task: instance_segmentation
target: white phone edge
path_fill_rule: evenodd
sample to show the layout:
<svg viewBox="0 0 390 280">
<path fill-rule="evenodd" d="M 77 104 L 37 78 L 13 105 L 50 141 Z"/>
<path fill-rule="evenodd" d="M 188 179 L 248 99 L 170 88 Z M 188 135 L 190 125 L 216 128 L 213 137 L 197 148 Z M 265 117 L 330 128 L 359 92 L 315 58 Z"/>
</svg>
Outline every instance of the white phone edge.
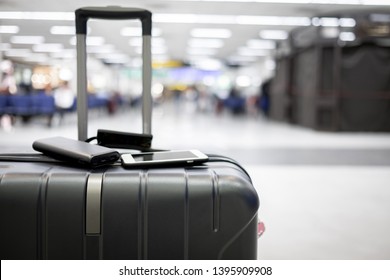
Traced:
<svg viewBox="0 0 390 280">
<path fill-rule="evenodd" d="M 198 150 L 170 150 L 172 151 L 152 152 L 150 153 L 161 153 L 182 152 L 190 152 L 196 156 L 196 158 L 185 158 L 173 159 L 157 161 L 136 162 L 132 155 L 130 154 L 122 154 L 121 156 L 122 164 L 123 166 L 142 165 L 146 166 L 146 165 L 155 163 L 156 164 L 172 163 L 179 162 L 183 161 L 183 162 L 187 161 L 187 163 L 195 162 L 199 160 L 202 161 L 206 161 L 208 158 L 208 156 Z M 149 152 L 145 153 L 146 154 Z"/>
</svg>

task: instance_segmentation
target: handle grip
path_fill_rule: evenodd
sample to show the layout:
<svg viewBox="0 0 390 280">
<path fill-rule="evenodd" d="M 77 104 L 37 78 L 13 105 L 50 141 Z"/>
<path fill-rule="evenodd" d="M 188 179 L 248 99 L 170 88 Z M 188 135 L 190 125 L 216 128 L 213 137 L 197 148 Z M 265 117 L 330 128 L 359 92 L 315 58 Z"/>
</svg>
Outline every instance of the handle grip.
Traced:
<svg viewBox="0 0 390 280">
<path fill-rule="evenodd" d="M 110 6 L 106 7 L 86 7 L 80 8 L 75 11 L 76 27 L 76 34 L 87 34 L 87 22 L 89 18 L 105 19 L 112 20 L 140 19 L 142 23 L 142 29 L 143 35 L 151 35 L 152 23 L 152 14 L 149 10 L 134 8 L 127 8 L 115 6 Z"/>
</svg>

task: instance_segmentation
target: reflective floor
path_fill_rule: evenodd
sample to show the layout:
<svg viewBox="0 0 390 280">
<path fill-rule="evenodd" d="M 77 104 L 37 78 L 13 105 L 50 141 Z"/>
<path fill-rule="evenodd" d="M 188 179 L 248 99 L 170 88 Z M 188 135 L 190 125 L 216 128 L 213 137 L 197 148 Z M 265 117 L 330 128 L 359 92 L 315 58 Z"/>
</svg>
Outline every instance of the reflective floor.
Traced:
<svg viewBox="0 0 390 280">
<path fill-rule="evenodd" d="M 233 116 L 227 112 L 217 115 L 213 112 L 198 112 L 192 103 L 168 104 L 156 105 L 153 116 L 153 147 L 165 149 L 191 149 L 195 148 L 208 153 L 217 153 L 233 157 L 244 165 L 251 175 L 259 194 L 261 202 L 259 214 L 266 227 L 265 233 L 259 240 L 259 259 L 390 259 L 390 134 L 382 133 L 338 133 L 318 132 L 308 129 L 270 121 L 259 115 Z M 77 138 L 76 119 L 75 114 L 68 114 L 59 125 L 59 117 L 54 117 L 52 128 L 46 128 L 46 119 L 35 119 L 27 126 L 18 120 L 10 131 L 0 130 L 0 149 L 13 152 L 30 151 L 32 142 L 37 139 L 52 136 L 63 136 Z M 139 109 L 123 110 L 112 116 L 108 116 L 105 112 L 94 111 L 90 115 L 89 136 L 94 136 L 98 128 L 113 129 L 122 131 L 141 132 L 141 121 Z"/>
</svg>

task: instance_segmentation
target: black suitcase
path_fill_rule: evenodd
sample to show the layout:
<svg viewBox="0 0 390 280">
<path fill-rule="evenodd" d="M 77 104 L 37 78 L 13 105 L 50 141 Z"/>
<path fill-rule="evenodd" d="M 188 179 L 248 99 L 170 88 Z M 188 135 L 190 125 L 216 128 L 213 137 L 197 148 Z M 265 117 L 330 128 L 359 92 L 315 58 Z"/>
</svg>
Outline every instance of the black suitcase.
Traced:
<svg viewBox="0 0 390 280">
<path fill-rule="evenodd" d="M 257 259 L 257 213 L 259 205 L 258 196 L 247 173 L 236 165 L 224 162 L 212 162 L 196 167 L 159 168 L 143 170 L 127 170 L 117 165 L 95 169 L 88 169 L 70 166 L 64 163 L 9 161 L 3 159 L 0 163 L 0 259 Z M 83 8 L 76 13 L 78 36 L 78 53 L 86 48 L 80 40 L 85 42 L 85 26 L 88 18 L 93 17 L 109 19 L 141 18 L 144 29 L 144 50 L 150 50 L 151 16 L 149 12 L 141 10 L 112 8 L 108 9 Z M 150 91 L 150 51 L 144 54 L 144 73 L 149 71 L 144 77 L 144 132 L 150 133 L 151 114 Z M 86 112 L 84 76 L 79 81 L 78 89 L 79 139 L 86 139 Z M 78 66 L 79 73 L 85 74 L 85 56 L 81 55 L 81 61 Z"/>
</svg>

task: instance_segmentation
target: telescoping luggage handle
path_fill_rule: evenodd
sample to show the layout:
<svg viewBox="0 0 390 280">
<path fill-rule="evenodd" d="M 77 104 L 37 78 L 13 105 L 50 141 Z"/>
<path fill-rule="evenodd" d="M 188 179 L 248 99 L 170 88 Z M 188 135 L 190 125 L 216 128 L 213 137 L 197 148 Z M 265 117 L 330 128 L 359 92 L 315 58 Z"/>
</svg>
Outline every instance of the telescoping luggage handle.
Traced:
<svg viewBox="0 0 390 280">
<path fill-rule="evenodd" d="M 140 19 L 142 24 L 143 50 L 142 48 L 143 66 L 143 90 L 142 121 L 143 133 L 147 134 L 151 134 L 152 103 L 151 90 L 152 71 L 151 62 L 151 41 L 152 15 L 150 11 L 142 9 L 117 7 L 86 7 L 75 10 L 77 46 L 77 105 L 78 127 L 78 139 L 84 142 L 88 137 L 88 109 L 87 86 L 86 40 L 87 30 L 87 23 L 88 19 L 92 18 L 113 20 Z"/>
</svg>

